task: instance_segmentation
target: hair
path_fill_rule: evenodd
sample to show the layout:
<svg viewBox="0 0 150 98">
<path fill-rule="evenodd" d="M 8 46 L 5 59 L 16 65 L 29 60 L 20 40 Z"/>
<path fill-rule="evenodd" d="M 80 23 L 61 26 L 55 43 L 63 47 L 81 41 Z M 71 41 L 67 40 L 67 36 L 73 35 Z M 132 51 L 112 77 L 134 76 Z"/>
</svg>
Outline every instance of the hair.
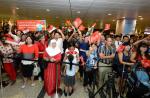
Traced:
<svg viewBox="0 0 150 98">
<path fill-rule="evenodd" d="M 71 42 L 68 44 L 68 48 L 73 47 L 75 47 L 75 43 Z"/>
<path fill-rule="evenodd" d="M 121 38 L 121 36 L 120 35 L 116 35 L 115 38 L 119 38 L 117 37 Z"/>
<path fill-rule="evenodd" d="M 130 37 L 126 35 L 122 37 L 124 38 L 123 39 L 126 37 L 128 38 Z"/>
<path fill-rule="evenodd" d="M 149 46 L 145 43 L 141 42 L 138 46 L 137 50 L 138 56 L 142 56 L 140 48 L 143 47 L 147 47 L 147 51 L 144 52 L 146 53 L 144 53 L 146 57 L 146 58 L 150 59 L 150 57 L 148 53 L 148 50 Z"/>
<path fill-rule="evenodd" d="M 31 36 L 27 36 L 26 39 L 29 37 L 31 38 L 32 42 L 33 45 L 34 43 L 34 38 Z M 26 44 L 27 44 L 26 40 L 25 43 Z"/>
<path fill-rule="evenodd" d="M 74 57 L 72 54 L 69 54 L 67 57 L 69 61 L 70 66 L 70 70 L 72 70 L 72 68 L 73 62 L 72 64 Z"/>
</svg>

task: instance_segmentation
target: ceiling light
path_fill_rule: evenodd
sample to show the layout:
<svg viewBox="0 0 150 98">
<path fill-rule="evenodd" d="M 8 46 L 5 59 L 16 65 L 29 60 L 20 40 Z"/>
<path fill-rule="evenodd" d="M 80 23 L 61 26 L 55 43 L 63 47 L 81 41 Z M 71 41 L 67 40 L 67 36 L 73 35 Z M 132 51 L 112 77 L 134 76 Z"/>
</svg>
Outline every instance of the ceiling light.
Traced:
<svg viewBox="0 0 150 98">
<path fill-rule="evenodd" d="M 78 14 L 82 12 L 78 11 L 77 11 Z"/>
<path fill-rule="evenodd" d="M 35 16 L 38 17 L 40 16 Z"/>
<path fill-rule="evenodd" d="M 109 13 L 108 15 L 111 16 L 113 14 Z"/>
<path fill-rule="evenodd" d="M 50 12 L 50 9 L 46 9 L 47 12 Z"/>
<path fill-rule="evenodd" d="M 143 16 L 138 16 L 140 18 Z"/>
<path fill-rule="evenodd" d="M 117 21 L 113 19 L 112 21 L 114 22 Z"/>
<path fill-rule="evenodd" d="M 16 7 L 17 10 L 20 10 L 18 9 L 20 8 Z"/>
<path fill-rule="evenodd" d="M 140 20 L 141 20 L 145 19 L 141 17 Z"/>
<path fill-rule="evenodd" d="M 121 17 L 124 19 L 125 19 L 125 17 Z"/>
</svg>

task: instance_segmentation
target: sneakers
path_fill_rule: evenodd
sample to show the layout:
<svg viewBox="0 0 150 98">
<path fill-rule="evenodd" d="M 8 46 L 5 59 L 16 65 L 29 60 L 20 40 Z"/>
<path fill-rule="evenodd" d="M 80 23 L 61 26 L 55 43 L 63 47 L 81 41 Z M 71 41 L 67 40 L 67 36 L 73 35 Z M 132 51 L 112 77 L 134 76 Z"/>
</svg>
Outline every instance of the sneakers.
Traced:
<svg viewBox="0 0 150 98">
<path fill-rule="evenodd" d="M 67 95 L 67 91 L 66 93 L 64 89 L 64 95 L 66 98 Z"/>
<path fill-rule="evenodd" d="M 34 87 L 35 85 L 35 83 L 32 83 L 31 86 Z"/>
<path fill-rule="evenodd" d="M 74 91 L 73 88 L 71 92 L 69 92 L 69 96 L 71 96 L 73 93 Z"/>
<path fill-rule="evenodd" d="M 22 85 L 21 88 L 24 89 L 25 87 L 25 85 Z"/>
</svg>

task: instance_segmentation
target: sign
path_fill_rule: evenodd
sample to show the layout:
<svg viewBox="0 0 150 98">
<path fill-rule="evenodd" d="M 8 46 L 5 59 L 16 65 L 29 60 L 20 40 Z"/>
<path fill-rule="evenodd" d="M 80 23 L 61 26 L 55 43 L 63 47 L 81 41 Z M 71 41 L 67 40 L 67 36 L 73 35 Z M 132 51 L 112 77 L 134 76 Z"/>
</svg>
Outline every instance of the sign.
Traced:
<svg viewBox="0 0 150 98">
<path fill-rule="evenodd" d="M 46 30 L 46 20 L 17 20 L 17 26 L 18 30 L 25 31 L 23 30 L 35 31 L 39 31 Z"/>
</svg>

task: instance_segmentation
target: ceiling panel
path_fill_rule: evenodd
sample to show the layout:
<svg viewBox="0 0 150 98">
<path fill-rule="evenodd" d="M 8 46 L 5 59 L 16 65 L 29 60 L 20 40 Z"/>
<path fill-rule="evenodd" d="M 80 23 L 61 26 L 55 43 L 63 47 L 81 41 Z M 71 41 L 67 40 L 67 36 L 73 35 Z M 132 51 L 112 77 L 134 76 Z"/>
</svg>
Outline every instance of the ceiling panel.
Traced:
<svg viewBox="0 0 150 98">
<path fill-rule="evenodd" d="M 144 20 L 143 19 L 140 23 L 144 25 L 150 25 L 150 17 L 149 19 L 150 13 L 150 0 L 70 0 L 71 2 L 71 8 L 70 10 L 69 0 L 0 0 L 0 18 L 7 18 L 11 16 L 17 17 L 17 19 L 26 19 L 24 18 L 31 19 L 46 19 L 50 22 L 59 24 L 57 23 L 63 22 L 60 20 L 64 20 L 70 18 L 71 18 L 71 12 L 69 11 L 72 11 L 72 18 L 79 17 L 83 18 L 86 24 L 88 21 L 92 21 L 101 20 L 112 22 L 112 20 L 117 19 L 119 19 L 123 17 L 130 18 L 136 18 L 139 16 L 143 16 Z M 109 13 L 113 14 L 110 16 L 106 15 Z M 46 11 L 46 9 L 48 9 L 51 11 Z M 18 8 L 19 8 L 19 10 L 15 9 Z"/>
</svg>

